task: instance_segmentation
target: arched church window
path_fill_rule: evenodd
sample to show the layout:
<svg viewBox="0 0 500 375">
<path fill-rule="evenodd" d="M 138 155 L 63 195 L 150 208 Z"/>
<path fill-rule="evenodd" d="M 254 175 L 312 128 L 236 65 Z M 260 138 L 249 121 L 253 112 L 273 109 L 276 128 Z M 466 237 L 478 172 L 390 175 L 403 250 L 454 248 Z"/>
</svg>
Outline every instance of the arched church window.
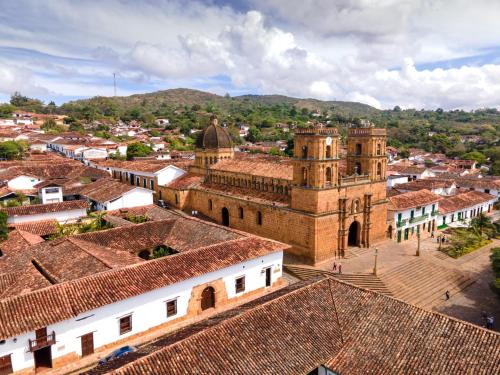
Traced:
<svg viewBox="0 0 500 375">
<path fill-rule="evenodd" d="M 302 158 L 306 159 L 308 156 L 308 147 L 306 146 L 302 146 Z"/>
<path fill-rule="evenodd" d="M 377 167 L 377 175 L 378 177 L 382 177 L 382 163 L 380 162 L 378 162 Z"/>
<path fill-rule="evenodd" d="M 362 144 L 358 143 L 355 146 L 355 155 L 361 155 L 362 153 Z"/>
<path fill-rule="evenodd" d="M 332 182 L 332 169 L 329 167 L 327 167 L 326 170 L 326 180 L 327 184 L 331 184 Z"/>
<path fill-rule="evenodd" d="M 327 145 L 326 148 L 326 158 L 332 158 L 332 150 L 331 145 Z"/>
<path fill-rule="evenodd" d="M 211 199 L 209 199 L 208 202 L 208 206 L 209 210 L 212 210 L 213 208 L 213 203 Z"/>
<path fill-rule="evenodd" d="M 378 156 L 382 155 L 382 146 L 379 142 L 377 145 L 377 154 Z"/>
<path fill-rule="evenodd" d="M 302 185 L 305 186 L 307 185 L 308 181 L 308 173 L 307 168 L 303 167 L 302 170 Z"/>
</svg>

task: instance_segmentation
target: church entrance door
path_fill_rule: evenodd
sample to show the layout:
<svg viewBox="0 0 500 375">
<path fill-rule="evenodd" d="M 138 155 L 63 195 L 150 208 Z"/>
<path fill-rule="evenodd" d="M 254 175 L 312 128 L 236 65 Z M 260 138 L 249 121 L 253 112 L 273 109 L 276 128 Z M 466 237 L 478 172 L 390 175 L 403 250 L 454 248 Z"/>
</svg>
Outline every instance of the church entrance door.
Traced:
<svg viewBox="0 0 500 375">
<path fill-rule="evenodd" d="M 350 226 L 349 228 L 348 237 L 348 246 L 359 246 L 360 242 L 360 232 L 361 226 L 358 221 L 354 221 Z"/>
</svg>

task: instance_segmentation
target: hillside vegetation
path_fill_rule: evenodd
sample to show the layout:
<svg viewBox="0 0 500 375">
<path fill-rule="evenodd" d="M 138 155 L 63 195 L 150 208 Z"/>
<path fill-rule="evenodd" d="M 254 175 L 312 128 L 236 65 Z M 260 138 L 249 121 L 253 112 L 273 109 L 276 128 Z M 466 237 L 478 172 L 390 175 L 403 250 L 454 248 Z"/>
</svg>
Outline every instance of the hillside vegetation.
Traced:
<svg viewBox="0 0 500 375">
<path fill-rule="evenodd" d="M 45 105 L 39 101 L 16 94 L 11 101 L 11 106 L 2 110 L 4 114 L 13 108 L 25 108 L 47 113 L 58 113 L 70 116 L 69 121 L 76 130 L 79 122 L 85 124 L 97 120 L 110 123 L 120 119 L 125 121 L 136 120 L 141 122 L 147 127 L 155 127 L 154 122 L 156 118 L 166 118 L 170 120 L 169 129 L 178 129 L 187 136 L 191 129 L 200 128 L 206 125 L 211 114 L 215 113 L 219 115 L 220 121 L 228 127 L 235 141 L 239 141 L 237 126 L 244 124 L 250 126 L 250 133 L 247 139 L 251 141 L 273 141 L 281 139 L 290 140 L 291 134 L 282 130 L 283 124 L 302 126 L 311 121 L 315 121 L 338 127 L 341 135 L 345 135 L 347 124 L 363 119 L 367 119 L 379 126 L 387 127 L 391 146 L 398 147 L 404 156 L 408 148 L 414 147 L 455 157 L 471 158 L 483 163 L 497 161 L 497 170 L 500 171 L 500 112 L 494 108 L 478 109 L 474 111 L 465 111 L 461 110 L 445 111 L 439 108 L 434 110 L 412 109 L 403 110 L 397 106 L 389 110 L 380 110 L 361 103 L 337 101 L 324 101 L 313 99 L 301 99 L 278 95 L 247 95 L 234 97 L 217 95 L 201 91 L 188 89 L 171 89 L 150 93 L 133 95 L 125 97 L 96 97 L 89 99 L 73 101 L 57 107 L 52 103 Z"/>
</svg>

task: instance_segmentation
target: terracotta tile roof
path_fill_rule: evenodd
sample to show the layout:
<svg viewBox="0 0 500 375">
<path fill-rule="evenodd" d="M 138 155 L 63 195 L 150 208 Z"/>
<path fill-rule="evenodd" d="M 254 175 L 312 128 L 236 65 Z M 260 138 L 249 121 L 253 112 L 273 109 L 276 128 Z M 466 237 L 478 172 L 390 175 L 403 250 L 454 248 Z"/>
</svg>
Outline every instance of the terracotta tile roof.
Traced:
<svg viewBox="0 0 500 375">
<path fill-rule="evenodd" d="M 157 259 L 99 273 L 54 285 L 10 298 L 0 300 L 0 339 L 4 339 L 74 317 L 84 312 L 145 293 L 149 291 L 237 264 L 244 261 L 276 252 L 288 247 L 287 245 L 257 237 L 249 236 Z"/>
<path fill-rule="evenodd" d="M 30 205 L 13 207 L 9 207 L 0 209 L 1 211 L 5 211 L 9 216 L 22 216 L 40 214 L 53 212 L 57 212 L 73 210 L 78 209 L 84 209 L 88 208 L 88 203 L 84 200 L 74 200 L 72 201 L 65 201 L 56 203 L 42 204 Z"/>
<path fill-rule="evenodd" d="M 6 186 L 2 186 L 1 188 L 0 186 L 0 197 L 3 197 L 13 193 L 16 193 L 10 189 Z"/>
<path fill-rule="evenodd" d="M 40 236 L 44 236 L 56 233 L 58 228 L 58 224 L 56 220 L 46 220 L 42 221 L 26 222 L 11 224 L 9 224 L 9 227 L 16 228 L 22 231 L 28 232 Z"/>
<path fill-rule="evenodd" d="M 136 161 L 131 161 L 109 160 L 95 162 L 95 164 L 101 167 L 107 167 L 135 171 L 150 173 L 155 173 L 171 165 L 184 169 L 186 169 L 189 164 L 192 164 L 192 161 L 172 160 L 158 160 Z"/>
<path fill-rule="evenodd" d="M 204 176 L 197 175 L 188 173 L 174 180 L 169 184 L 167 186 L 172 189 L 179 190 L 187 190 L 192 187 L 197 185 L 203 181 L 204 180 Z"/>
<path fill-rule="evenodd" d="M 50 275 L 52 281 L 59 283 L 80 278 L 109 270 L 109 269 L 121 267 L 142 262 L 143 260 L 127 251 L 108 248 L 100 246 L 94 243 L 89 243 L 72 236 L 44 243 L 32 248 L 32 260 L 48 275 Z"/>
<path fill-rule="evenodd" d="M 196 189 L 208 191 L 224 195 L 237 197 L 241 199 L 257 201 L 266 204 L 285 207 L 290 205 L 290 196 L 271 192 L 260 191 L 256 190 L 233 186 L 213 183 L 204 183 L 199 186 L 195 187 Z"/>
<path fill-rule="evenodd" d="M 428 169 L 424 167 L 412 166 L 392 165 L 388 165 L 387 169 L 392 172 L 396 172 L 400 174 L 410 174 L 414 175 L 423 173 Z"/>
<path fill-rule="evenodd" d="M 255 176 L 259 176 L 280 179 L 293 180 L 293 166 L 290 159 L 278 159 L 275 161 L 241 158 L 232 159 L 222 160 L 210 167 L 211 170 L 218 171 L 223 171 L 246 174 Z"/>
<path fill-rule="evenodd" d="M 182 216 L 178 213 L 174 211 L 163 209 L 158 206 L 153 204 L 153 205 L 142 206 L 127 208 L 123 208 L 118 210 L 108 211 L 106 212 L 106 216 L 111 216 L 125 218 L 129 215 L 141 216 L 142 215 L 146 216 L 150 220 L 155 221 L 173 219 L 177 219 Z"/>
<path fill-rule="evenodd" d="M 431 204 L 439 201 L 444 198 L 438 195 L 433 193 L 426 189 L 421 189 L 423 190 L 413 191 L 389 197 L 389 203 L 388 210 L 402 210 L 410 208 L 423 206 Z"/>
<path fill-rule="evenodd" d="M 0 300 L 18 295 L 29 293 L 34 290 L 40 289 L 52 285 L 34 266 L 33 264 L 27 264 L 22 270 L 17 272 L 0 274 Z"/>
<path fill-rule="evenodd" d="M 500 372 L 500 334 L 446 316 L 421 309 L 385 295 L 362 289 L 334 279 L 323 279 L 297 283 L 281 290 L 167 335 L 127 356 L 91 370 L 85 374 L 99 374 L 110 373 L 123 375 L 164 374 L 205 374 L 209 375 L 240 374 L 306 374 L 323 364 L 340 374 L 471 374 L 488 375 Z"/>
<path fill-rule="evenodd" d="M 44 242 L 44 240 L 38 235 L 27 232 L 18 229 L 12 230 L 14 231 L 9 232 L 8 237 L 4 242 L 0 243 L 0 250 L 5 254 L 12 254 L 16 252 L 25 250 L 26 248 L 38 243 Z"/>
<path fill-rule="evenodd" d="M 122 227 L 101 231 L 86 233 L 75 236 L 75 238 L 94 243 L 101 246 L 124 250 L 134 252 L 138 252 L 145 249 L 153 248 L 159 245 L 166 245 L 174 249 L 179 252 L 223 242 L 243 237 L 239 232 L 215 225 L 199 220 L 178 216 L 169 220 L 151 221 L 133 226 Z"/>
<path fill-rule="evenodd" d="M 398 184 L 396 186 L 397 189 L 402 190 L 407 190 L 416 191 L 424 189 L 429 189 L 427 190 L 436 189 L 447 189 L 452 187 L 455 181 L 450 180 L 446 180 L 424 179 L 420 179 L 422 180 L 417 180 L 406 183 Z"/>
<path fill-rule="evenodd" d="M 476 205 L 487 202 L 496 200 L 498 198 L 489 194 L 478 191 L 467 191 L 453 196 L 442 199 L 439 203 L 439 214 L 445 214 L 470 207 Z"/>
<path fill-rule="evenodd" d="M 105 179 L 101 179 L 97 181 L 87 185 L 80 189 L 80 195 L 84 196 L 92 200 L 97 202 L 102 203 L 118 198 L 124 194 L 128 192 L 138 188 L 137 186 L 131 185 L 109 178 Z"/>
</svg>

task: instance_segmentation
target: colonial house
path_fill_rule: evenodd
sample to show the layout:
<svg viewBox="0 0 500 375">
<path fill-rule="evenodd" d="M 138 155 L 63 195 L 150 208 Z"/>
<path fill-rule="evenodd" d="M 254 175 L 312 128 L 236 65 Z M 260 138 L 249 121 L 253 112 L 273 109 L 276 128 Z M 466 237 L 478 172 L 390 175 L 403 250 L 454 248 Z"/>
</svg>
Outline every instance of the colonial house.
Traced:
<svg viewBox="0 0 500 375">
<path fill-rule="evenodd" d="M 388 172 L 391 174 L 407 175 L 410 181 L 432 177 L 436 176 L 429 168 L 417 166 L 413 166 L 397 165 L 393 164 L 388 166 Z"/>
<path fill-rule="evenodd" d="M 402 184 L 398 184 L 395 188 L 397 191 L 402 192 L 418 191 L 419 190 L 426 189 L 430 191 L 435 194 L 443 196 L 450 196 L 455 194 L 456 188 L 456 183 L 452 180 L 448 180 L 426 179 L 424 180 L 417 180 Z"/>
<path fill-rule="evenodd" d="M 478 191 L 468 191 L 441 200 L 439 203 L 439 215 L 437 221 L 440 229 L 447 226 L 460 226 L 467 225 L 472 218 L 476 217 L 480 214 L 490 212 L 496 200 L 496 197 L 490 194 Z"/>
<path fill-rule="evenodd" d="M 419 235 L 427 236 L 436 229 L 436 217 L 438 213 L 439 205 L 439 201 L 444 198 L 425 189 L 422 190 L 409 192 L 389 197 L 389 203 L 387 211 L 388 215 L 388 219 L 391 223 L 388 229 L 388 234 L 389 238 L 395 238 L 397 242 L 405 241 L 414 238 Z M 393 234 L 394 230 L 396 233 L 395 237 Z"/>
<path fill-rule="evenodd" d="M 409 180 L 409 176 L 402 175 L 396 174 L 392 174 L 387 176 L 387 186 L 388 188 L 392 188 L 396 186 L 397 185 L 407 183 Z"/>
<path fill-rule="evenodd" d="M 170 220 L 140 224 L 124 230 L 120 228 L 68 237 L 58 240 L 38 243 L 7 255 L 0 265 L 4 286 L 0 302 L 0 362 L 2 373 L 56 368 L 94 354 L 103 355 L 127 341 L 138 339 L 146 335 L 159 335 L 262 295 L 281 287 L 286 283 L 282 279 L 282 254 L 287 245 L 234 231 L 194 219 L 179 216 Z M 144 234 L 158 246 L 172 251 L 176 255 L 169 255 L 147 261 L 128 251 L 127 244 Z M 193 238 L 187 238 L 182 228 L 188 227 L 193 233 Z M 107 240 L 106 245 L 100 240 Z"/>
<path fill-rule="evenodd" d="M 140 187 L 121 183 L 121 182 L 111 179 L 101 179 L 83 187 L 80 191 L 80 195 L 88 199 L 91 205 L 91 208 L 95 210 L 115 210 L 132 207 L 152 205 L 153 203 L 153 191 Z"/>
<path fill-rule="evenodd" d="M 184 169 L 187 161 L 160 160 L 132 161 L 107 160 L 108 161 L 89 163 L 90 166 L 106 171 L 114 178 L 131 185 L 138 186 L 155 191 L 158 186 L 164 186 L 186 173 Z"/>
<path fill-rule="evenodd" d="M 25 222 L 45 221 L 50 220 L 55 220 L 61 223 L 67 223 L 74 222 L 82 218 L 87 216 L 87 211 L 88 205 L 86 201 L 82 200 L 74 200 L 54 203 L 30 205 L 4 208 L 0 209 L 8 214 L 7 224 L 15 224 Z"/>
</svg>

